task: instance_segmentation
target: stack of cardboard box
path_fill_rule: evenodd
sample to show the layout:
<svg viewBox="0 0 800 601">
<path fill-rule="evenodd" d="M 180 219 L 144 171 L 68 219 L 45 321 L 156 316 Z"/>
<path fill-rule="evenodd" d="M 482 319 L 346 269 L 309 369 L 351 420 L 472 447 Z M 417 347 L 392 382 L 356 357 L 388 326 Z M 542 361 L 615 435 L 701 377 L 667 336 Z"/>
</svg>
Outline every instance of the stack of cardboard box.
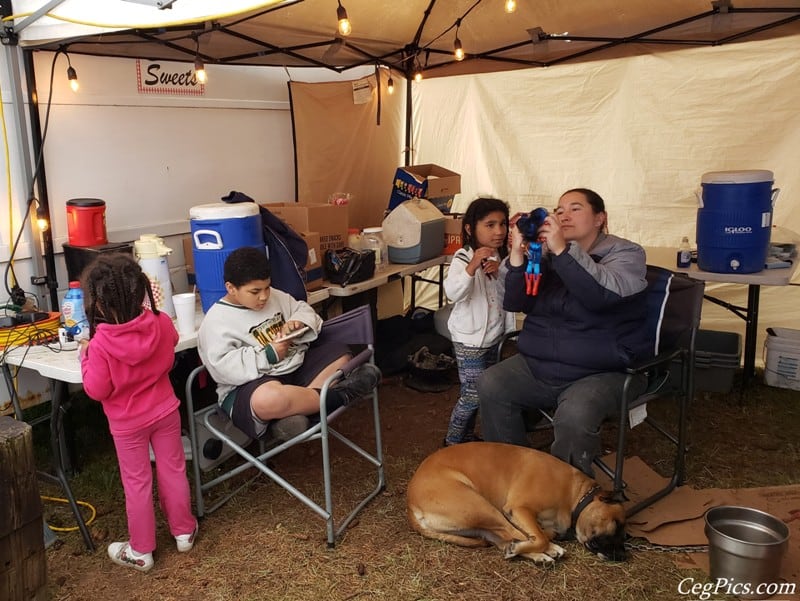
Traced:
<svg viewBox="0 0 800 601">
<path fill-rule="evenodd" d="M 326 204 L 304 203 L 272 203 L 261 205 L 285 222 L 305 239 L 309 249 L 308 261 L 305 267 L 307 289 L 312 290 L 322 287 L 323 275 L 322 263 L 325 251 L 329 249 L 333 250 L 342 248 L 346 245 L 348 222 L 348 212 L 346 206 L 338 206 Z"/>
</svg>

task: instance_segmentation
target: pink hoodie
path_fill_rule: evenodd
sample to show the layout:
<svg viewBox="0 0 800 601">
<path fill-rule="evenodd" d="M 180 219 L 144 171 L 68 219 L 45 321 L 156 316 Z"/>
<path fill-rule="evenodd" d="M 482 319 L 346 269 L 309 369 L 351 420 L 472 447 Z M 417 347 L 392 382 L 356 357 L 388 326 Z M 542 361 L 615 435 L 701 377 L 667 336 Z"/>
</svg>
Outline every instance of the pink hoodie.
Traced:
<svg viewBox="0 0 800 601">
<path fill-rule="evenodd" d="M 81 360 L 83 387 L 88 396 L 102 403 L 112 434 L 132 432 L 151 424 L 175 410 L 179 404 L 168 377 L 174 363 L 174 349 L 179 337 L 168 314 L 162 312 L 157 315 L 145 309 L 142 314 L 129 322 L 122 324 L 99 324 L 95 334 Z"/>
</svg>

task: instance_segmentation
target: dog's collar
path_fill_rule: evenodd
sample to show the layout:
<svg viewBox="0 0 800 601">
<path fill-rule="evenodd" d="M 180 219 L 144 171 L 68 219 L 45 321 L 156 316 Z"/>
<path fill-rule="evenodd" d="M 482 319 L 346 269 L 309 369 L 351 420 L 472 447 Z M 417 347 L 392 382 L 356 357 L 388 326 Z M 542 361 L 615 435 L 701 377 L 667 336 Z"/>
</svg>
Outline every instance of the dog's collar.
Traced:
<svg viewBox="0 0 800 601">
<path fill-rule="evenodd" d="M 579 516 L 589 503 L 593 500 L 594 496 L 601 488 L 600 486 L 595 484 L 583 495 L 572 512 L 571 519 L 571 529 L 574 531 L 576 527 Z"/>
</svg>

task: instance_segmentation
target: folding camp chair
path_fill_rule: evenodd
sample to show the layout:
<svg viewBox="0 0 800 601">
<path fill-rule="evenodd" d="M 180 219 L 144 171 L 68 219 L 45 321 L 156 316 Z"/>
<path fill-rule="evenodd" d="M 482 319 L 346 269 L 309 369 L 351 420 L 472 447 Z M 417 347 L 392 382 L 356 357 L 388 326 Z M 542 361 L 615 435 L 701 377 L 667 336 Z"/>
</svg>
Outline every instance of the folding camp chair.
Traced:
<svg viewBox="0 0 800 601">
<path fill-rule="evenodd" d="M 192 444 L 197 513 L 201 517 L 216 510 L 249 483 L 253 478 L 241 484 L 210 506 L 206 506 L 205 493 L 254 466 L 258 471 L 256 478 L 263 473 L 326 521 L 328 546 L 333 548 L 336 540 L 360 511 L 385 488 L 385 480 L 377 389 L 370 394 L 373 419 L 375 451 L 369 452 L 331 427 L 331 422 L 346 410 L 360 410 L 371 405 L 364 401 L 338 408 L 331 413 L 327 413 L 326 400 L 329 387 L 360 365 L 374 361 L 373 335 L 371 314 L 368 306 L 363 306 L 324 322 L 318 341 L 333 340 L 365 348 L 325 381 L 320 394 L 320 410 L 318 418 L 309 420 L 307 428 L 285 440 L 270 440 L 270 427 L 258 443 L 258 451 L 254 453 L 247 449 L 256 444 L 233 425 L 226 414 L 219 409 L 216 403 L 206 408 L 195 408 L 194 394 L 195 382 L 201 374 L 208 374 L 203 366 L 194 369 L 186 382 L 186 396 L 189 415 L 189 427 Z M 335 523 L 332 488 L 330 441 L 334 437 L 374 467 L 375 485 L 365 496 L 360 498 L 347 516 Z M 321 444 L 324 487 L 324 503 L 318 503 L 278 474 L 267 462 L 290 447 L 312 440 L 319 440 Z M 203 473 L 213 469 L 220 473 L 207 482 L 203 482 Z M 234 456 L 243 460 L 236 463 Z M 228 468 L 229 462 L 236 465 Z"/>
<path fill-rule="evenodd" d="M 612 479 L 614 495 L 620 501 L 626 501 L 623 472 L 628 430 L 631 423 L 631 411 L 642 408 L 650 402 L 660 398 L 673 399 L 677 404 L 677 414 L 673 424 L 668 428 L 648 414 L 642 420 L 674 444 L 675 452 L 672 462 L 672 472 L 665 486 L 626 510 L 629 517 L 668 494 L 685 481 L 685 456 L 687 444 L 687 413 L 694 394 L 695 339 L 699 326 L 705 283 L 663 268 L 647 265 L 647 314 L 646 327 L 653 345 L 653 358 L 626 369 L 627 378 L 624 384 L 619 413 L 615 463 L 613 467 L 606 464 L 600 456 L 594 460 L 595 465 Z M 644 393 L 634 397 L 631 391 L 632 380 L 642 375 L 646 377 L 647 385 Z M 550 412 L 541 410 L 544 427 L 551 427 L 553 418 Z M 518 336 L 518 331 L 507 335 L 504 341 Z"/>
</svg>

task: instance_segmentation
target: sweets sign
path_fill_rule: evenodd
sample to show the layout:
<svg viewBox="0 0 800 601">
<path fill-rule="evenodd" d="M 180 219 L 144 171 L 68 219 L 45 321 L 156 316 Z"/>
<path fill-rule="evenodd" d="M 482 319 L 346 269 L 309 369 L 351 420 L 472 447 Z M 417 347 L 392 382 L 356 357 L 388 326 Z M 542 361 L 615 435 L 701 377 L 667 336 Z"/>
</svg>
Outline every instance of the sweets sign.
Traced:
<svg viewBox="0 0 800 601">
<path fill-rule="evenodd" d="M 138 93 L 145 94 L 177 95 L 186 96 L 201 96 L 205 94 L 205 85 L 199 82 L 196 77 L 193 66 L 189 64 L 145 61 L 137 59 L 136 64 Z"/>
</svg>

